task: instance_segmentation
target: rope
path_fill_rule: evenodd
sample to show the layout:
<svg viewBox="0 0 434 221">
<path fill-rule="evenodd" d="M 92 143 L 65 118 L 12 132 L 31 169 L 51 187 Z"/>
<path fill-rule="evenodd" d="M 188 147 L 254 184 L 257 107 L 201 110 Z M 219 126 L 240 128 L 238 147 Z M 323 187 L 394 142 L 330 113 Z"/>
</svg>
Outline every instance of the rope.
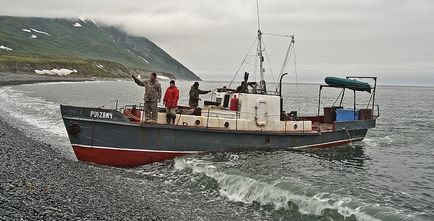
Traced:
<svg viewBox="0 0 434 221">
<path fill-rule="evenodd" d="M 343 130 L 345 130 L 349 138 L 348 140 L 350 141 L 351 146 L 353 146 L 353 142 L 350 134 L 347 129 L 343 128 Z"/>
<path fill-rule="evenodd" d="M 336 106 L 335 105 L 341 96 L 344 90 L 341 90 L 340 94 L 338 96 L 334 102 L 332 106 Z"/>
<path fill-rule="evenodd" d="M 175 125 L 178 125 L 180 120 L 182 116 L 182 113 L 180 113 L 177 121 Z"/>
</svg>

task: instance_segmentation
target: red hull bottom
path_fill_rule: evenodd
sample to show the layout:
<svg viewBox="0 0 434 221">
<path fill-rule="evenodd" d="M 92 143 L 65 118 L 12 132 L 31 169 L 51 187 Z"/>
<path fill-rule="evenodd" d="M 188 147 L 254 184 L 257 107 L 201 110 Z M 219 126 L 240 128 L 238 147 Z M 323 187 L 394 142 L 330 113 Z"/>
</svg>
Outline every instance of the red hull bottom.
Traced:
<svg viewBox="0 0 434 221">
<path fill-rule="evenodd" d="M 96 147 L 92 147 L 76 145 L 72 145 L 73 149 L 78 160 L 88 162 L 90 162 L 103 165 L 107 165 L 117 167 L 134 167 L 146 164 L 150 164 L 155 162 L 159 162 L 172 159 L 178 156 L 189 154 L 188 152 L 175 152 L 153 151 L 140 151 L 128 149 L 119 149 Z M 350 140 L 343 140 L 332 142 L 326 143 L 316 144 L 305 146 L 295 147 L 295 149 L 302 148 L 325 148 L 330 147 L 341 146 L 352 142 L 359 141 L 363 140 L 363 138 L 358 138 Z"/>
<path fill-rule="evenodd" d="M 77 145 L 72 145 L 73 149 L 78 160 L 88 162 L 99 164 L 112 166 L 117 167 L 133 167 L 167 160 L 172 159 L 178 156 L 184 155 L 187 153 L 171 152 L 159 152 L 147 151 L 121 150 L 101 148 L 85 147 Z"/>
</svg>

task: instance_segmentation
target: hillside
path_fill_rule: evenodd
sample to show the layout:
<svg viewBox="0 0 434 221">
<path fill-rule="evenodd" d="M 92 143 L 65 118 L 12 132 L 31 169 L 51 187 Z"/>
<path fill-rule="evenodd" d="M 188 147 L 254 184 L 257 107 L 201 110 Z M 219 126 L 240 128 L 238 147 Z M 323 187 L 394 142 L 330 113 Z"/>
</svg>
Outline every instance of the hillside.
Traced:
<svg viewBox="0 0 434 221">
<path fill-rule="evenodd" d="M 78 19 L 74 20 L 60 19 L 14 17 L 6 16 L 0 16 L 0 71 L 17 72 L 34 72 L 34 70 L 66 69 L 77 70 L 70 75 L 112 77 L 128 77 L 132 73 L 145 73 L 151 71 L 157 72 L 170 77 L 189 80 L 200 80 L 197 76 L 155 44 L 146 38 L 129 36 L 118 28 L 103 26 L 91 21 Z"/>
</svg>

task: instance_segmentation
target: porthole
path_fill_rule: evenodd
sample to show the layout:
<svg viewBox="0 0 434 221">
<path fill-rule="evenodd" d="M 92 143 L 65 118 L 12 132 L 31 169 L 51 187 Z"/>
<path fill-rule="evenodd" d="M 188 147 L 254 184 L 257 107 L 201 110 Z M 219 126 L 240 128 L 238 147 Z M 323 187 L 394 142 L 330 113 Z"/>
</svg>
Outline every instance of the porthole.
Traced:
<svg viewBox="0 0 434 221">
<path fill-rule="evenodd" d="M 229 127 L 229 123 L 227 122 L 225 122 L 224 125 L 225 128 L 228 128 Z"/>
</svg>

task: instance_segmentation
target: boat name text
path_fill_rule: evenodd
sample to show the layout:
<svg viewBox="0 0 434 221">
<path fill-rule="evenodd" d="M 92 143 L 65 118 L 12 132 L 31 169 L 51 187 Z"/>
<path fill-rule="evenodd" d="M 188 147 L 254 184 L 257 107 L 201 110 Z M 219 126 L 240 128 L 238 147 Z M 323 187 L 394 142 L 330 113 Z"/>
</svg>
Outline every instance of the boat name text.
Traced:
<svg viewBox="0 0 434 221">
<path fill-rule="evenodd" d="M 113 114 L 109 112 L 94 111 L 90 111 L 90 117 L 93 118 L 98 118 L 109 119 L 113 119 Z"/>
</svg>

